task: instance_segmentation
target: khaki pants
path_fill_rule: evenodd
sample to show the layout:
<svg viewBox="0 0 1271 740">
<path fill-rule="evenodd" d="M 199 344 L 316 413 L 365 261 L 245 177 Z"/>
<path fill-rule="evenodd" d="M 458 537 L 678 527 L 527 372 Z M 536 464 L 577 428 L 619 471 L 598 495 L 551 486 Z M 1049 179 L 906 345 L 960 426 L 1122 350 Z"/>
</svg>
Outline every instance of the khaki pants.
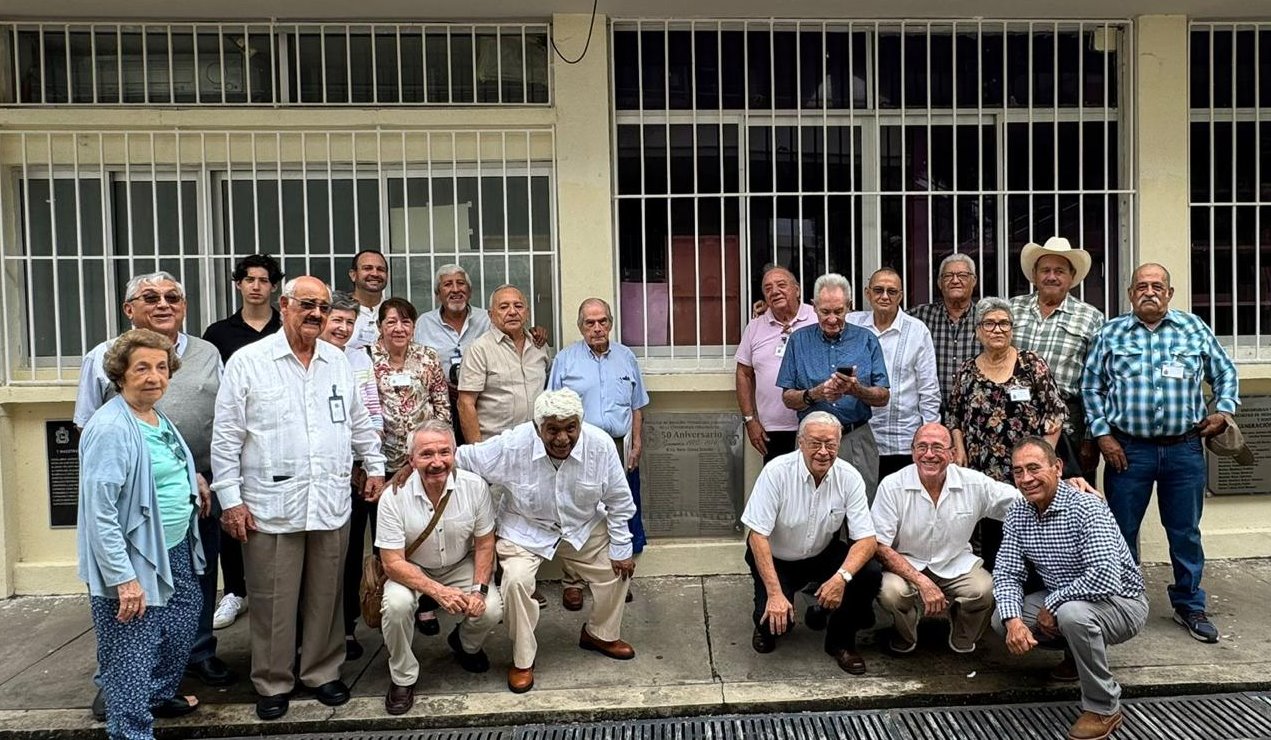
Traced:
<svg viewBox="0 0 1271 740">
<path fill-rule="evenodd" d="M 414 626 L 416 610 L 421 593 L 390 579 L 386 582 L 382 602 L 382 632 L 389 655 L 389 668 L 392 682 L 400 686 L 413 686 L 418 678 L 419 662 L 413 651 Z M 491 589 L 486 597 L 486 610 L 479 618 L 459 617 L 459 640 L 465 652 L 476 653 L 482 649 L 485 642 L 501 619 L 503 611 L 502 601 L 497 589 Z M 423 569 L 424 574 L 440 584 L 467 592 L 474 582 L 475 566 L 473 554 L 469 553 L 461 561 L 445 568 Z M 449 613 L 439 609 L 437 614 L 444 619 Z"/>
<path fill-rule="evenodd" d="M 250 604 L 249 617 L 252 661 L 251 678 L 257 693 L 263 696 L 291 693 L 297 680 L 294 672 L 298 610 L 303 627 L 300 641 L 299 680 L 306 687 L 314 688 L 339 679 L 345 652 L 342 613 L 342 567 L 347 547 L 349 528 L 348 523 L 336 530 L 273 534 L 250 532 L 243 548 L 247 593 Z"/>
<path fill-rule="evenodd" d="M 879 456 L 875 437 L 869 424 L 865 423 L 850 432 L 843 434 L 837 456 L 852 465 L 862 477 L 865 487 L 868 503 L 873 504 L 879 480 L 878 460 Z"/>
<path fill-rule="evenodd" d="M 992 575 L 978 566 L 967 574 L 953 578 L 942 578 L 925 569 L 923 573 L 941 589 L 949 603 L 949 616 L 951 624 L 950 642 L 961 647 L 968 647 L 979 640 L 985 631 L 992 616 L 994 604 Z M 915 586 L 895 573 L 887 572 L 883 575 L 882 587 L 878 598 L 881 605 L 893 615 L 897 637 L 902 643 L 911 644 L 917 642 L 917 628 L 922 608 L 922 600 Z"/>
<path fill-rule="evenodd" d="M 629 582 L 614 574 L 609 556 L 610 539 L 603 519 L 596 525 L 582 548 L 577 550 L 566 541 L 560 543 L 553 561 L 571 569 L 589 585 L 593 598 L 593 607 L 586 625 L 587 631 L 599 640 L 610 641 L 620 639 L 621 624 Z M 519 668 L 532 668 L 537 650 L 535 631 L 539 619 L 540 607 L 532 597 L 535 588 L 536 574 L 544 559 L 505 539 L 496 541 L 496 550 L 503 572 L 501 588 L 505 611 L 505 620 L 513 646 L 513 664 Z"/>
</svg>

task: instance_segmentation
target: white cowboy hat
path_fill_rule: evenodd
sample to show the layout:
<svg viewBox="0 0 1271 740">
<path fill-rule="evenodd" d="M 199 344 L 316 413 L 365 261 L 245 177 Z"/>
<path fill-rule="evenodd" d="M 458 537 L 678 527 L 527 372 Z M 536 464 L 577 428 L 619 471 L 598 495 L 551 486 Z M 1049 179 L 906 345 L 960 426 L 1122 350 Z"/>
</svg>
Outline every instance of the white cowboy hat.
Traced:
<svg viewBox="0 0 1271 740">
<path fill-rule="evenodd" d="M 1020 259 L 1020 265 L 1027 279 L 1032 283 L 1035 265 L 1039 258 L 1048 254 L 1058 255 L 1068 260 L 1074 271 L 1073 285 L 1078 284 L 1087 276 L 1091 267 L 1091 257 L 1089 253 L 1081 249 L 1072 247 L 1067 237 L 1051 236 L 1043 246 L 1030 242 L 1023 248 Z"/>
</svg>

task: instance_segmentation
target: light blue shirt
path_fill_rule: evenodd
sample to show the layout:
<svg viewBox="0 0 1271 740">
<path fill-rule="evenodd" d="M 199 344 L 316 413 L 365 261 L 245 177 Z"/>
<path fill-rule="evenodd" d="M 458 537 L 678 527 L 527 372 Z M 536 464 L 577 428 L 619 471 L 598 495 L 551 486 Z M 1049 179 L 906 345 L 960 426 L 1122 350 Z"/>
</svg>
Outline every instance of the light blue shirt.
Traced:
<svg viewBox="0 0 1271 740">
<path fill-rule="evenodd" d="M 490 330 L 491 324 L 487 310 L 470 305 L 468 315 L 460 331 L 456 331 L 442 320 L 440 307 L 419 316 L 414 333 L 415 342 L 434 349 L 441 363 L 443 374 L 449 380 L 451 367 L 454 363 L 460 361 L 473 342 Z"/>
<path fill-rule="evenodd" d="M 560 351 L 553 363 L 548 383 L 549 390 L 569 388 L 579 394 L 582 400 L 585 421 L 602 429 L 612 437 L 624 437 L 631 431 L 633 411 L 648 405 L 649 399 L 636 358 L 629 348 L 613 341 L 604 355 L 596 355 L 582 339 Z"/>
</svg>

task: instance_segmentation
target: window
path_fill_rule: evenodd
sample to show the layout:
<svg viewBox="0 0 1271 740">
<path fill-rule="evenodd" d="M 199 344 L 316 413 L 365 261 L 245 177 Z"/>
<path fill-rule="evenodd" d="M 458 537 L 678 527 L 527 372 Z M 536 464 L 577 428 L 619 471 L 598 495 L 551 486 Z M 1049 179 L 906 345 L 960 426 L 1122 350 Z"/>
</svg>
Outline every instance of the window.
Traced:
<svg viewBox="0 0 1271 740">
<path fill-rule="evenodd" d="M 1192 310 L 1207 320 L 1238 362 L 1271 358 L 1271 343 L 1263 335 L 1271 329 L 1271 24 L 1192 23 L 1190 51 L 1190 188 L 1192 261 Z"/>
<path fill-rule="evenodd" d="M 1030 290 L 1017 262 L 1024 244 L 1062 234 L 1094 254 L 1096 268 L 1083 287 L 1083 298 L 1102 309 L 1116 306 L 1119 260 L 1128 243 L 1125 222 L 1134 198 L 1122 162 L 1129 134 L 1118 109 L 1120 82 L 1129 72 L 1117 46 L 1129 24 L 1108 22 L 965 22 L 615 21 L 612 32 L 615 135 L 615 211 L 621 338 L 651 362 L 692 370 L 725 369 L 768 264 L 781 264 L 799 275 L 807 298 L 814 278 L 827 271 L 843 272 L 857 287 L 878 267 L 892 266 L 906 277 L 906 306 L 938 299 L 933 272 L 941 259 L 955 251 L 970 254 L 979 266 L 981 295 L 1015 295 Z"/>
</svg>

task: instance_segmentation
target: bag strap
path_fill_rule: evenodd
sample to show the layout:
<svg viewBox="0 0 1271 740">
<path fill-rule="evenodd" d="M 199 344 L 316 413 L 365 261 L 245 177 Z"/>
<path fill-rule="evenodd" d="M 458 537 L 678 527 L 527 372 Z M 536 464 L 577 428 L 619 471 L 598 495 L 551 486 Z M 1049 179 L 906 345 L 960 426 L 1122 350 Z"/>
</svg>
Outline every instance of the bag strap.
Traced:
<svg viewBox="0 0 1271 740">
<path fill-rule="evenodd" d="M 425 529 L 411 544 L 405 551 L 405 557 L 408 558 L 420 547 L 433 531 L 439 522 L 451 496 L 448 490 L 440 501 Z"/>
</svg>

